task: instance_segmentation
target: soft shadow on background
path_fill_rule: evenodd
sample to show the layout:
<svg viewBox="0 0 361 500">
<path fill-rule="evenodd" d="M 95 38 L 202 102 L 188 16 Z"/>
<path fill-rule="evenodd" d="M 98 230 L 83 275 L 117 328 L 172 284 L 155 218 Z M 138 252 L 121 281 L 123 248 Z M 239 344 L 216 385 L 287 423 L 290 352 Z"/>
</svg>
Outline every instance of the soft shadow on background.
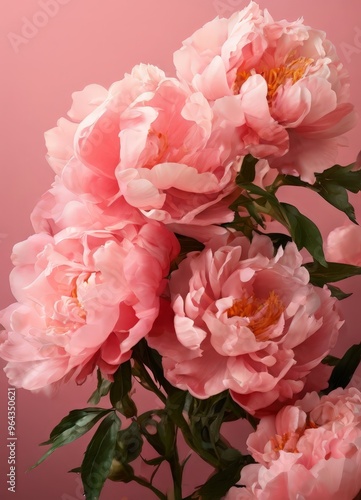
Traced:
<svg viewBox="0 0 361 500">
<path fill-rule="evenodd" d="M 0 309 L 13 301 L 8 283 L 8 276 L 11 269 L 10 254 L 13 245 L 29 236 L 32 232 L 29 215 L 40 195 L 49 188 L 54 176 L 45 159 L 44 132 L 55 126 L 56 121 L 70 109 L 72 93 L 90 83 L 98 83 L 106 87 L 118 80 L 136 64 L 143 62 L 160 66 L 170 76 L 174 76 L 172 54 L 193 31 L 217 15 L 227 16 L 249 3 L 244 0 L 101 0 L 18 0 L 9 4 L 2 16 L 0 39 L 1 81 L 1 112 L 0 253 Z M 17 441 L 16 494 L 7 492 L 6 406 L 7 378 L 0 371 L 0 499 L 80 500 L 84 498 L 80 478 L 66 471 L 80 465 L 89 437 L 84 438 L 58 451 L 36 470 L 26 472 L 45 450 L 37 445 L 46 440 L 51 430 L 70 410 L 87 406 L 86 402 L 95 385 L 94 378 L 79 388 L 71 381 L 54 399 L 42 394 L 32 394 L 22 390 L 17 390 Z M 361 75 L 361 0 L 308 0 L 293 3 L 285 0 L 258 0 L 261 7 L 268 8 L 275 19 L 285 18 L 291 21 L 303 16 L 306 24 L 327 32 L 328 37 L 337 47 L 339 54 L 351 77 L 351 100 L 361 116 L 361 95 L 358 88 Z M 335 227 L 346 223 L 346 217 L 310 194 L 284 190 L 284 201 L 290 201 L 319 225 L 324 236 Z M 354 278 L 343 284 L 344 291 L 353 291 L 354 295 L 341 304 L 346 321 L 335 354 L 342 354 L 350 344 L 359 341 L 359 306 L 361 295 L 361 278 Z M 132 484 L 113 483 L 107 482 L 101 500 L 151 500 L 153 495 Z M 350 145 L 341 152 L 340 161 L 343 165 L 352 162 L 361 148 L 360 123 L 348 136 Z M 192 457 L 186 478 L 190 493 L 194 485 L 204 482 L 208 470 Z M 157 402 L 138 388 L 135 398 L 143 409 L 152 409 Z M 234 426 L 228 432 L 242 448 L 248 432 Z M 351 199 L 355 206 L 357 218 L 361 221 L 361 196 Z M 354 385 L 361 389 L 360 371 L 354 379 Z M 159 482 L 168 480 L 160 472 Z"/>
</svg>

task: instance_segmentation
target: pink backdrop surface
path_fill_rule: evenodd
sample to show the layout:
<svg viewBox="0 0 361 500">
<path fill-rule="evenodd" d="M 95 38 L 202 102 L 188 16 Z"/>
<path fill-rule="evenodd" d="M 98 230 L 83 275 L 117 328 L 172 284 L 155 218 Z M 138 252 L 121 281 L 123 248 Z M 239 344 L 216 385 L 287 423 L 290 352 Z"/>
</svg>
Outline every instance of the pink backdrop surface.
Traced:
<svg viewBox="0 0 361 500">
<path fill-rule="evenodd" d="M 1 17 L 0 56 L 2 71 L 0 100 L 2 113 L 1 127 L 0 240 L 0 309 L 13 302 L 7 278 L 11 269 L 10 255 L 12 246 L 32 233 L 29 216 L 37 200 L 53 181 L 53 173 L 46 162 L 43 134 L 70 108 L 72 92 L 94 82 L 107 86 L 120 78 L 139 62 L 156 64 L 173 76 L 172 54 L 193 31 L 219 14 L 226 16 L 246 5 L 246 0 L 132 0 L 19 0 L 9 3 Z M 64 386 L 62 392 L 52 399 L 43 394 L 32 394 L 22 390 L 17 390 L 16 451 L 16 494 L 7 491 L 8 454 L 5 424 L 7 379 L 1 370 L 0 375 L 0 498 L 76 500 L 83 499 L 80 478 L 66 471 L 80 464 L 89 436 L 58 451 L 36 470 L 26 472 L 45 450 L 37 445 L 46 440 L 51 430 L 71 409 L 84 407 L 95 383 L 93 378 L 80 388 L 71 382 Z M 259 0 L 260 5 L 269 9 L 274 18 L 293 20 L 303 15 L 306 24 L 325 31 L 336 47 L 351 76 L 351 99 L 361 115 L 361 95 L 358 88 L 361 75 L 361 0 L 304 0 L 300 3 L 281 0 Z M 285 191 L 284 198 L 290 200 L 317 223 L 325 236 L 334 227 L 346 222 L 346 217 L 309 194 Z M 347 322 L 335 353 L 340 355 L 351 342 L 359 342 L 359 306 L 361 295 L 361 279 L 354 278 L 342 286 L 347 291 L 354 291 L 354 296 L 340 304 Z M 125 500 L 150 499 L 155 497 L 132 484 L 110 483 L 103 489 L 102 500 Z M 342 164 L 352 163 L 361 147 L 360 124 L 349 135 L 349 147 L 342 151 Z M 187 477 L 188 487 L 204 481 L 207 471 L 193 459 L 190 463 Z M 152 407 L 154 401 L 138 389 L 136 399 L 143 408 Z M 352 198 L 359 221 L 361 219 L 361 196 Z M 238 433 L 238 441 L 241 446 L 245 433 L 233 428 L 233 434 Z M 359 375 L 354 382 L 361 390 L 361 379 Z M 160 473 L 158 485 L 167 479 Z M 53 9 L 47 13 L 46 4 L 52 4 Z"/>
</svg>

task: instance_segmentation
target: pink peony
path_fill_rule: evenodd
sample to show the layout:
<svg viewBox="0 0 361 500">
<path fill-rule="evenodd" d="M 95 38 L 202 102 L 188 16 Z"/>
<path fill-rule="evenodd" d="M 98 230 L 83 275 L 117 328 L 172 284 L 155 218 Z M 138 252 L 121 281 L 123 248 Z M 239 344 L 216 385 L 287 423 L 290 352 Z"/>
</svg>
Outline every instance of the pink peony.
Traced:
<svg viewBox="0 0 361 500">
<path fill-rule="evenodd" d="M 70 120 L 66 118 L 60 118 L 57 123 L 57 126 L 45 133 L 45 140 L 48 152 L 47 159 L 56 174 L 60 174 L 67 163 L 74 155 L 74 137 L 77 129 L 80 122 L 97 107 L 104 102 L 107 97 L 108 91 L 102 86 L 96 84 L 92 84 L 85 87 L 82 91 L 74 92 L 72 96 L 73 101 L 72 106 L 68 113 Z"/>
<path fill-rule="evenodd" d="M 189 390 L 195 397 L 206 398 L 229 388 L 233 399 L 250 412 L 258 415 L 274 403 L 286 401 L 302 391 L 308 374 L 316 367 L 335 344 L 342 322 L 336 310 L 336 301 L 327 289 L 316 288 L 309 284 L 309 274 L 302 264 L 302 258 L 294 243 L 288 244 L 285 249 L 279 248 L 275 256 L 273 245 L 268 237 L 255 234 L 251 244 L 245 237 L 234 235 L 212 240 L 203 251 L 190 253 L 170 278 L 171 305 L 174 310 L 163 314 L 162 323 L 155 326 L 148 338 L 149 344 L 162 354 L 166 378 L 176 387 Z"/>
<path fill-rule="evenodd" d="M 159 311 L 159 297 L 164 288 L 171 260 L 177 256 L 179 248 L 176 238 L 160 224 L 148 223 L 141 226 L 130 224 L 113 234 L 103 230 L 82 232 L 73 228 L 65 229 L 54 236 L 42 233 L 31 236 L 28 240 L 15 245 L 12 257 L 15 266 L 10 277 L 11 287 L 17 302 L 1 312 L 0 321 L 7 330 L 1 333 L 0 356 L 8 362 L 5 370 L 11 385 L 36 391 L 68 378 L 77 370 L 77 381 L 81 382 L 97 365 L 104 374 L 111 375 L 121 363 L 130 358 L 132 347 L 149 332 Z"/>
<path fill-rule="evenodd" d="M 273 167 L 284 173 L 300 176 L 303 180 L 314 183 L 314 173 L 323 171 L 335 162 L 338 145 L 342 143 L 339 136 L 352 128 L 354 121 L 353 107 L 348 102 L 348 76 L 341 63 L 332 44 L 325 38 L 325 33 L 304 26 L 301 19 L 294 22 L 274 21 L 267 10 L 262 11 L 254 1 L 241 11 L 234 13 L 229 19 L 217 18 L 203 26 L 184 42 L 182 48 L 174 53 L 174 60 L 179 78 L 204 95 L 213 105 L 214 110 L 222 110 L 223 116 L 238 125 L 240 144 L 244 154 L 248 152 L 259 158 L 267 158 Z"/>
<path fill-rule="evenodd" d="M 234 124 L 224 118 L 222 111 L 213 110 L 200 92 L 192 92 L 176 79 L 166 78 L 162 71 L 152 66 L 138 65 L 122 80 L 113 84 L 109 89 L 106 100 L 86 117 L 77 127 L 74 138 L 75 158 L 90 170 L 105 179 L 101 183 L 118 186 L 116 196 L 124 196 L 127 203 L 137 208 L 148 217 L 169 224 L 175 224 L 174 229 L 181 231 L 183 225 L 194 225 L 203 227 L 232 220 L 234 214 L 228 208 L 230 201 L 225 198 L 235 190 L 234 180 L 239 169 L 237 133 Z M 77 175 L 76 165 L 70 175 Z"/>
<path fill-rule="evenodd" d="M 257 162 L 255 166 L 255 178 L 253 183 L 263 189 L 265 189 L 271 185 L 275 180 L 277 176 L 277 171 L 271 168 L 267 160 L 262 159 Z"/>
<path fill-rule="evenodd" d="M 95 229 L 111 231 L 121 229 L 130 224 L 142 225 L 149 220 L 136 209 L 131 206 L 121 197 L 117 197 L 112 201 L 104 199 L 101 187 L 95 182 L 96 180 L 91 171 L 85 167 L 78 169 L 79 183 L 75 182 L 76 176 L 71 177 L 71 183 L 67 177 L 68 169 L 80 162 L 72 160 L 65 166 L 61 177 L 57 176 L 51 188 L 40 198 L 31 215 L 31 219 L 35 232 L 46 232 L 52 235 L 68 227 L 75 227 L 80 229 L 89 230 Z M 84 185 L 89 186 L 88 190 L 81 191 Z M 90 192 L 93 188 L 94 195 Z M 87 173 L 91 174 L 87 178 Z"/>
<path fill-rule="evenodd" d="M 354 224 L 342 226 L 331 231 L 327 238 L 325 245 L 325 256 L 328 261 L 332 262 L 336 262 L 361 266 L 361 230 L 360 226 Z"/>
<path fill-rule="evenodd" d="M 263 418 L 254 433 L 249 436 L 247 443 L 250 452 L 259 464 L 246 466 L 242 471 L 240 483 L 247 488 L 232 488 L 225 500 L 237 500 L 249 498 L 267 500 L 277 499 L 294 500 L 302 498 L 306 500 L 317 500 L 321 498 L 329 500 L 352 500 L 361 489 L 361 394 L 355 387 L 346 390 L 338 389 L 321 398 L 315 393 L 309 394 L 293 406 L 286 406 L 276 415 Z"/>
</svg>

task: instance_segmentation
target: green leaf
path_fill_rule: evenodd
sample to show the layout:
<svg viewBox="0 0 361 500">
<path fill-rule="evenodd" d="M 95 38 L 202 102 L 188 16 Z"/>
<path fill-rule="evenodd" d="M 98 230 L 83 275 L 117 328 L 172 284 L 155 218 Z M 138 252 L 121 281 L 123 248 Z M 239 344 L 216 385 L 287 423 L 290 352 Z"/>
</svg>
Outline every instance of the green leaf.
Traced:
<svg viewBox="0 0 361 500">
<path fill-rule="evenodd" d="M 130 360 L 126 362 L 122 363 L 114 375 L 114 381 L 110 389 L 110 400 L 113 407 L 126 417 L 130 418 L 137 415 L 137 408 L 129 393 L 130 393 L 132 386 L 132 377 Z"/>
<path fill-rule="evenodd" d="M 351 293 L 346 293 L 344 292 L 339 288 L 335 286 L 328 284 L 327 285 L 327 286 L 331 292 L 331 296 L 332 296 L 338 299 L 338 300 L 342 300 L 351 296 L 353 294 Z"/>
<path fill-rule="evenodd" d="M 330 366 L 336 366 L 340 360 L 341 359 L 331 355 L 327 355 L 322 361 L 322 363 L 327 365 Z"/>
<path fill-rule="evenodd" d="M 40 444 L 45 445 L 52 444 L 51 448 L 30 468 L 35 468 L 49 456 L 58 448 L 72 442 L 82 436 L 92 428 L 99 420 L 112 411 L 111 409 L 91 408 L 87 408 L 79 410 L 72 410 L 68 416 L 64 417 L 61 421 L 52 431 L 50 435 L 50 439 L 47 441 Z"/>
<path fill-rule="evenodd" d="M 340 185 L 334 183 L 329 181 L 324 181 L 320 187 L 318 192 L 326 201 L 339 210 L 345 213 L 352 222 L 356 223 L 355 212 L 354 208 L 349 201 L 347 192 L 345 188 Z"/>
<path fill-rule="evenodd" d="M 165 410 L 153 410 L 146 412 L 138 417 L 138 422 L 140 426 L 141 432 L 145 437 L 149 443 L 159 454 L 167 459 L 173 454 L 174 450 L 176 436 L 175 427 L 171 419 Z"/>
<path fill-rule="evenodd" d="M 316 174 L 316 184 L 321 185 L 331 182 L 335 184 L 343 187 L 349 191 L 354 193 L 358 193 L 361 189 L 361 170 L 357 170 L 353 171 L 355 165 L 354 163 L 346 166 L 335 165 L 321 173 Z"/>
<path fill-rule="evenodd" d="M 252 218 L 254 219 L 256 223 L 262 227 L 264 229 L 266 228 L 265 223 L 263 218 L 256 205 L 252 202 L 248 202 L 248 203 L 244 205 L 247 210 Z"/>
<path fill-rule="evenodd" d="M 278 201 L 275 195 L 252 183 L 247 183 L 245 182 L 241 184 L 236 184 L 240 187 L 244 190 L 245 190 L 250 194 L 256 195 L 267 200 L 271 202 L 274 201 Z"/>
<path fill-rule="evenodd" d="M 77 474 L 81 473 L 81 467 L 78 467 L 74 468 L 68 471 L 70 473 L 77 473 Z"/>
<path fill-rule="evenodd" d="M 309 188 L 313 189 L 315 185 L 312 185 L 304 181 L 303 181 L 298 177 L 291 175 L 287 175 L 279 174 L 274 182 L 274 183 L 277 187 L 284 186 L 306 187 Z"/>
<path fill-rule="evenodd" d="M 243 194 L 229 207 L 234 210 L 238 210 L 240 206 L 245 207 L 258 224 L 264 227 L 263 220 L 261 214 L 268 214 L 286 227 L 299 250 L 306 248 L 315 260 L 327 267 L 327 264 L 324 257 L 322 236 L 316 225 L 308 218 L 299 212 L 297 208 L 289 204 L 280 202 L 274 194 L 263 189 L 251 183 L 246 183 L 241 186 L 247 191 L 248 196 Z M 253 198 L 251 195 L 257 195 Z"/>
<path fill-rule="evenodd" d="M 190 425 L 195 442 L 202 448 L 205 450 L 212 450 L 219 457 L 223 447 L 223 445 L 220 441 L 220 429 L 223 421 L 227 406 L 228 399 L 229 395 L 224 391 L 223 393 L 213 396 L 204 400 L 200 400 L 196 398 L 192 397 L 188 413 Z"/>
<path fill-rule="evenodd" d="M 228 228 L 232 228 L 244 234 L 248 239 L 252 240 L 253 233 L 256 229 L 256 224 L 252 220 L 252 216 L 241 216 L 238 212 L 234 212 L 234 218 L 232 222 L 222 224 L 222 226 Z M 256 217 L 260 217 L 260 221 L 263 223 L 262 217 L 258 213 Z"/>
<path fill-rule="evenodd" d="M 172 420 L 169 415 L 166 413 L 161 416 L 161 419 L 157 427 L 159 437 L 164 447 L 164 456 L 168 458 L 172 456 L 174 452 L 174 448 L 176 443 L 176 430 Z"/>
<path fill-rule="evenodd" d="M 258 186 L 250 182 L 246 182 L 238 183 L 238 177 L 236 180 L 237 185 L 241 188 L 242 192 L 237 199 L 233 201 L 229 208 L 232 210 L 237 211 L 239 206 L 247 206 L 251 201 L 251 203 L 255 200 L 250 195 L 257 195 L 257 201 L 264 199 L 269 201 L 274 199 L 277 203 L 277 198 L 272 194 L 264 190 Z"/>
<path fill-rule="evenodd" d="M 160 420 L 163 410 L 152 410 L 144 413 L 139 416 L 137 420 L 141 430 L 141 434 L 145 436 L 145 437 L 149 443 L 160 455 L 164 456 L 165 452 L 164 446 L 158 435 L 158 424 Z"/>
<path fill-rule="evenodd" d="M 98 382 L 96 390 L 93 393 L 87 402 L 95 405 L 99 404 L 101 398 L 107 395 L 109 392 L 112 382 L 102 378 L 100 370 L 98 368 L 97 373 L 97 380 Z"/>
<path fill-rule="evenodd" d="M 139 365 L 144 365 L 148 367 L 153 376 L 155 381 L 164 388 L 167 393 L 172 393 L 175 389 L 165 378 L 164 375 L 162 363 L 162 358 L 156 350 L 149 347 L 145 339 L 142 339 L 133 349 L 133 357 Z"/>
<path fill-rule="evenodd" d="M 264 220 L 262 216 L 262 212 L 257 207 L 253 199 L 242 194 L 228 207 L 235 212 L 235 216 L 234 220 L 230 223 L 225 225 L 228 227 L 232 227 L 236 229 L 243 230 L 242 225 L 249 226 L 251 230 L 251 235 L 255 225 L 252 221 L 252 219 L 259 225 L 264 228 L 265 227 Z M 239 214 L 238 211 L 240 207 L 244 207 L 250 215 L 245 217 Z M 249 236 L 249 229 L 246 235 Z M 260 198 L 256 201 L 260 203 Z M 240 224 L 240 228 L 236 227 Z"/>
<path fill-rule="evenodd" d="M 171 266 L 170 271 L 171 272 L 177 269 L 181 261 L 184 260 L 189 253 L 195 251 L 202 251 L 204 248 L 204 244 L 193 238 L 186 236 L 175 234 L 180 244 L 180 252 L 176 259 L 172 262 Z"/>
<path fill-rule="evenodd" d="M 242 164 L 241 169 L 237 176 L 236 181 L 237 185 L 240 185 L 244 183 L 251 183 L 254 181 L 255 177 L 255 167 L 257 163 L 259 160 L 253 157 L 253 156 L 249 154 L 244 157 Z"/>
<path fill-rule="evenodd" d="M 327 394 L 333 390 L 339 387 L 345 388 L 350 382 L 353 376 L 361 361 L 361 343 L 352 346 L 347 350 L 345 354 L 338 362 L 334 368 L 332 372 L 331 376 L 329 380 L 329 385 L 326 391 L 322 391 Z"/>
<path fill-rule="evenodd" d="M 113 460 L 117 436 L 120 426 L 120 421 L 115 412 L 113 410 L 101 423 L 95 433 L 86 450 L 81 467 L 81 475 L 85 493 L 86 500 L 98 500 L 101 491 L 105 481 L 109 474 Z"/>
<path fill-rule="evenodd" d="M 291 236 L 295 242 L 299 250 L 306 248 L 316 261 L 326 267 L 327 267 L 323 251 L 323 242 L 321 234 L 316 225 L 309 219 L 299 212 L 297 208 L 287 203 L 280 203 L 284 212 L 284 214 L 288 222 L 288 226 Z"/>
<path fill-rule="evenodd" d="M 204 249 L 204 244 L 193 238 L 187 236 L 176 234 L 176 236 L 180 244 L 181 248 L 181 253 L 188 254 L 189 252 L 196 251 L 200 251 Z"/>
<path fill-rule="evenodd" d="M 132 418 L 132 417 L 137 415 L 137 408 L 135 403 L 128 393 L 118 402 L 118 403 L 116 407 L 119 412 L 127 418 Z"/>
<path fill-rule="evenodd" d="M 220 467 L 220 462 L 215 453 L 206 449 L 202 448 L 202 443 L 200 439 L 197 435 L 192 434 L 192 431 L 189 425 L 188 419 L 185 418 L 184 414 L 189 412 L 191 402 L 193 398 L 188 392 L 177 389 L 174 389 L 168 396 L 166 404 L 166 410 L 172 421 L 181 431 L 186 442 L 192 450 L 196 451 L 199 456 L 208 463 L 215 467 Z"/>
<path fill-rule="evenodd" d="M 43 445 L 52 444 L 59 437 L 69 430 L 74 430 L 73 427 L 80 428 L 87 427 L 90 422 L 93 425 L 101 418 L 113 410 L 107 409 L 90 407 L 85 409 L 74 410 L 70 411 L 68 415 L 62 419 L 60 423 L 51 431 L 50 438 L 49 440 L 40 444 Z"/>
<path fill-rule="evenodd" d="M 247 420 L 255 430 L 260 420 L 247 412 L 235 402 L 229 394 L 227 401 L 226 409 L 224 417 L 224 422 L 228 422 L 243 419 Z"/>
<path fill-rule="evenodd" d="M 310 184 L 301 180 L 297 177 L 289 175 L 279 175 L 274 183 L 277 189 L 282 185 L 306 187 L 316 192 L 333 206 L 347 215 L 352 222 L 356 223 L 354 207 L 350 204 L 347 191 L 358 193 L 361 189 L 361 170 L 352 171 L 354 164 L 346 166 L 335 165 L 321 173 L 315 173 L 316 180 L 314 184 Z"/>
<path fill-rule="evenodd" d="M 230 461 L 241 456 L 238 450 L 233 449 L 221 434 L 221 428 L 224 422 L 244 418 L 250 417 L 247 412 L 234 402 L 229 393 L 226 391 L 217 395 L 208 398 L 204 400 L 197 399 L 190 395 L 187 397 L 188 407 L 188 418 L 193 440 L 197 450 L 200 451 L 210 453 L 216 457 L 219 463 L 218 468 L 222 469 L 228 467 Z"/>
<path fill-rule="evenodd" d="M 110 392 L 110 398 L 112 403 L 115 402 L 115 403 L 122 397 L 130 392 L 132 387 L 131 372 L 131 367 L 130 360 L 126 362 L 122 363 L 114 375 L 114 380 L 113 385 Z"/>
<path fill-rule="evenodd" d="M 250 216 L 259 225 L 264 228 L 264 224 L 262 214 L 268 214 L 286 227 L 299 249 L 306 248 L 316 261 L 327 267 L 323 252 L 322 237 L 316 225 L 309 219 L 300 213 L 297 208 L 286 203 L 280 203 L 274 193 L 282 185 L 306 187 L 316 192 L 332 205 L 346 214 L 356 224 L 355 214 L 353 206 L 349 203 L 347 191 L 358 193 L 361 189 L 361 170 L 352 171 L 354 164 L 345 167 L 336 165 L 316 176 L 316 182 L 312 185 L 301 180 L 297 177 L 288 175 L 279 175 L 271 187 L 265 190 L 253 184 L 253 169 L 255 160 L 251 158 L 247 159 L 250 163 L 245 162 L 244 171 L 242 166 L 241 171 L 236 180 L 237 185 L 243 189 L 242 193 L 229 207 L 236 212 L 241 207 L 246 208 Z M 344 298 L 343 294 L 334 289 L 334 292 L 337 296 Z"/>
<path fill-rule="evenodd" d="M 189 392 L 177 389 L 171 393 L 167 399 L 166 404 L 166 410 L 168 414 L 172 419 L 176 426 L 181 428 L 184 435 L 186 430 L 190 430 L 188 424 L 185 419 L 184 415 L 189 413 L 190 402 L 194 399 Z"/>
<path fill-rule="evenodd" d="M 331 262 L 327 262 L 327 268 L 317 262 L 309 263 L 304 265 L 310 274 L 310 282 L 317 286 L 322 287 L 326 284 L 335 282 L 354 276 L 361 274 L 361 267 L 348 264 L 344 264 Z"/>
<path fill-rule="evenodd" d="M 147 465 L 154 466 L 160 465 L 162 463 L 166 460 L 165 457 L 160 456 L 153 459 L 145 459 L 143 456 L 142 459 Z"/>
<path fill-rule="evenodd" d="M 239 452 L 237 458 L 235 453 L 233 459 L 226 468 L 212 475 L 196 492 L 198 500 L 220 500 L 225 496 L 229 489 L 239 481 L 241 469 L 246 465 L 253 462 L 253 458 L 249 456 L 243 457 Z"/>
<path fill-rule="evenodd" d="M 115 458 L 120 462 L 126 464 L 136 459 L 141 453 L 143 444 L 143 440 L 137 422 L 132 422 L 128 428 L 119 431 L 117 437 L 117 441 L 115 453 Z"/>
<path fill-rule="evenodd" d="M 271 239 L 274 246 L 274 247 L 278 249 L 281 245 L 284 249 L 289 242 L 292 242 L 292 238 L 289 235 L 281 233 L 268 233 L 264 235 L 267 236 Z M 260 232 L 259 234 L 265 234 Z"/>
<path fill-rule="evenodd" d="M 242 194 L 228 207 L 233 211 L 238 212 L 240 207 L 244 207 L 257 224 L 264 228 L 266 228 L 262 214 L 270 214 L 280 222 L 285 225 L 286 224 L 279 201 L 274 194 L 265 190 L 254 184 L 247 182 L 239 183 L 236 178 L 237 185 L 242 189 Z"/>
</svg>

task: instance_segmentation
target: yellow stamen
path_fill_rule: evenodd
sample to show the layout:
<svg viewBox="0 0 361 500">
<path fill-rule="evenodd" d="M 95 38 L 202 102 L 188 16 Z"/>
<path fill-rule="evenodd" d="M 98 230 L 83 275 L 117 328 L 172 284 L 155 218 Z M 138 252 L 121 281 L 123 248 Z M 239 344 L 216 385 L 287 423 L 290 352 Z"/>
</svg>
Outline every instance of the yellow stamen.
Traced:
<svg viewBox="0 0 361 500">
<path fill-rule="evenodd" d="M 81 319 L 86 319 L 86 313 L 84 309 L 82 304 L 80 302 L 78 297 L 76 279 L 74 279 L 72 283 L 73 287 L 70 294 L 70 297 L 74 299 L 76 303 L 79 308 L 78 314 Z M 88 280 L 91 274 L 89 273 L 85 278 L 83 283 L 88 283 Z"/>
<path fill-rule="evenodd" d="M 150 128 L 148 134 L 148 139 L 153 140 L 158 150 L 156 154 L 147 161 L 146 167 L 151 168 L 162 161 L 162 158 L 168 147 L 168 140 L 166 135 L 160 132 L 158 132 Z"/>
<path fill-rule="evenodd" d="M 282 450 L 291 453 L 298 453 L 297 445 L 299 440 L 304 434 L 306 430 L 311 429 L 317 429 L 318 425 L 311 421 L 307 415 L 307 420 L 304 426 L 299 428 L 293 433 L 285 433 L 281 435 L 276 435 L 271 437 L 270 442 L 274 451 L 280 451 Z"/>
<path fill-rule="evenodd" d="M 313 61 L 312 59 L 304 57 L 300 57 L 295 59 L 276 68 L 267 69 L 257 72 L 259 74 L 266 80 L 268 89 L 267 96 L 267 100 L 270 102 L 273 98 L 281 85 L 284 85 L 287 81 L 291 81 L 292 86 L 294 84 L 303 77 L 308 67 Z M 250 71 L 241 70 L 240 67 L 237 71 L 236 77 L 233 86 L 233 91 L 235 95 L 239 93 L 243 84 L 253 73 Z"/>
<path fill-rule="evenodd" d="M 282 436 L 278 435 L 275 436 L 270 439 L 272 446 L 272 447 L 274 451 L 279 451 L 283 450 L 288 452 L 291 453 L 298 453 L 297 445 L 296 447 L 293 443 L 293 445 L 289 442 L 290 438 L 290 434 L 285 432 Z"/>
<path fill-rule="evenodd" d="M 254 296 L 248 297 L 244 297 L 235 301 L 232 307 L 227 310 L 227 316 L 230 318 L 236 316 L 249 318 L 250 320 L 248 327 L 252 330 L 257 340 L 266 340 L 261 336 L 270 326 L 276 324 L 284 310 L 284 306 L 276 293 L 273 290 L 265 301 L 258 299 Z"/>
</svg>

